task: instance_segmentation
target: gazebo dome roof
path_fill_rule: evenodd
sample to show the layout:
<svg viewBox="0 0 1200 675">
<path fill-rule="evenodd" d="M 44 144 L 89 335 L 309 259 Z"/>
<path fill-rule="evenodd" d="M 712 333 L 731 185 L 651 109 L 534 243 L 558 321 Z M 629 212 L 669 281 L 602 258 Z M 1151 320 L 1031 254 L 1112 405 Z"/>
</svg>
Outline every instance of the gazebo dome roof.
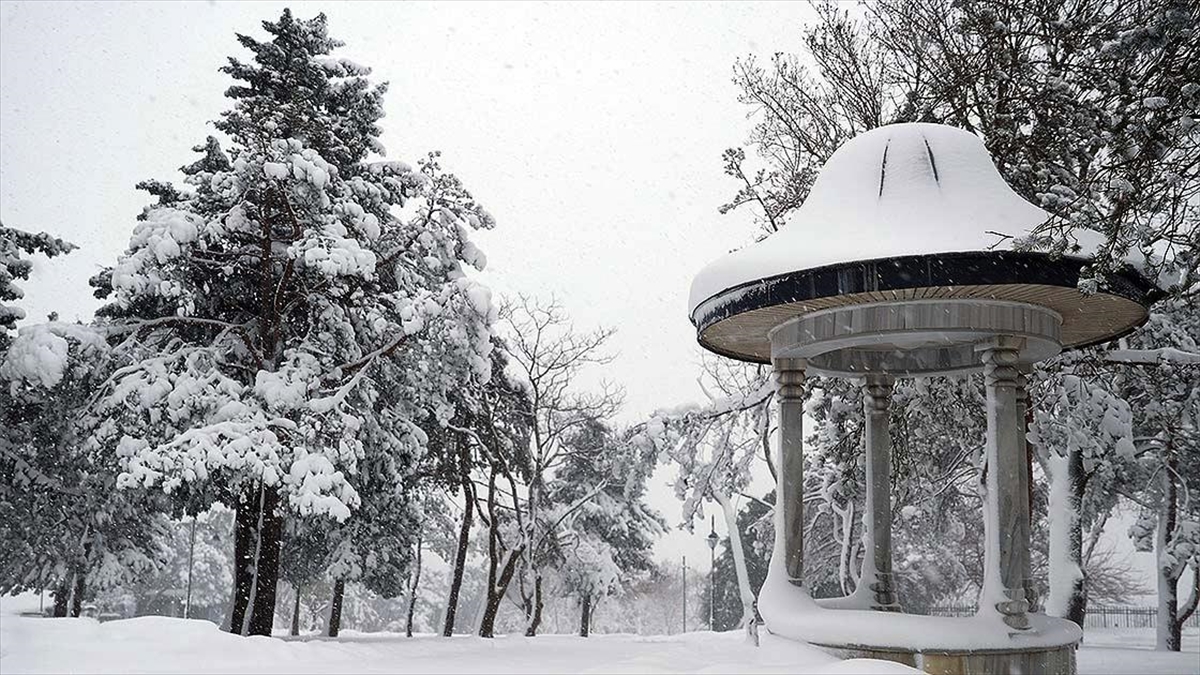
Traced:
<svg viewBox="0 0 1200 675">
<path fill-rule="evenodd" d="M 778 231 L 761 241 L 727 255 L 708 265 L 694 278 L 690 294 L 689 311 L 713 295 L 747 282 L 793 271 L 839 263 L 908 255 L 1006 249 L 1004 235 L 1021 236 L 1050 216 L 1012 191 L 1001 177 L 982 142 L 971 133 L 942 124 L 908 123 L 879 127 L 848 140 L 826 161 L 805 202 Z"/>
<path fill-rule="evenodd" d="M 1103 292 L 1086 296 L 1077 289 L 1079 274 L 1087 259 L 1010 251 L 1009 243 L 1049 218 L 1046 212 L 1021 198 L 1004 182 L 981 141 L 971 133 L 944 125 L 913 123 L 883 126 L 848 140 L 828 159 L 805 202 L 776 233 L 707 265 L 693 280 L 688 308 L 702 346 L 733 358 L 759 362 L 770 361 L 769 332 L 790 319 L 824 309 L 909 300 L 976 299 L 1037 305 L 1062 315 L 1062 345 L 1068 347 L 1094 343 L 1128 332 L 1145 321 L 1147 301 L 1156 288 L 1134 271 L 1111 276 Z"/>
</svg>

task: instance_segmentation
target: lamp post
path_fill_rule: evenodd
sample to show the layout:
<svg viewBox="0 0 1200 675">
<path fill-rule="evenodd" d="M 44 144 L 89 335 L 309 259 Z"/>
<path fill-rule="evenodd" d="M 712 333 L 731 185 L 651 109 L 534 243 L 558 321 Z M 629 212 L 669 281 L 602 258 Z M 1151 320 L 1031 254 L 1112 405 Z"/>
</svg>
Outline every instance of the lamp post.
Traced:
<svg viewBox="0 0 1200 675">
<path fill-rule="evenodd" d="M 710 608 L 709 625 L 710 631 L 715 630 L 714 624 L 715 610 L 715 549 L 719 540 L 715 530 L 715 515 L 710 518 L 710 534 L 706 537 L 710 550 Z"/>
<path fill-rule="evenodd" d="M 194 553 L 194 547 L 196 535 L 196 522 L 197 516 L 193 514 L 189 542 L 188 568 L 184 609 L 184 619 L 190 619 L 190 610 L 192 591 L 192 584 Z"/>
<path fill-rule="evenodd" d="M 686 560 L 686 556 L 683 556 L 682 561 L 682 599 L 683 603 L 682 612 L 682 632 L 686 634 L 687 628 L 687 578 L 686 574 L 687 570 Z"/>
</svg>

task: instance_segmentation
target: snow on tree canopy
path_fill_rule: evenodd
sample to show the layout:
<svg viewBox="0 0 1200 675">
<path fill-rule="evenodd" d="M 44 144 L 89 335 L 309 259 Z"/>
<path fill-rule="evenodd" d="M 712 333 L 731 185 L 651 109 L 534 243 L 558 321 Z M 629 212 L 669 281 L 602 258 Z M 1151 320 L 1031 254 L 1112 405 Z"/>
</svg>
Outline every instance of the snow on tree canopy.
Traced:
<svg viewBox="0 0 1200 675">
<path fill-rule="evenodd" d="M 1048 218 L 1049 214 L 1018 196 L 1002 179 L 981 140 L 966 131 L 938 124 L 908 123 L 880 127 L 850 139 L 828 159 L 805 202 L 779 231 L 759 242 L 733 252 L 706 266 L 693 280 L 689 301 L 689 314 L 704 300 L 741 284 L 789 272 L 838 263 L 919 254 L 979 251 L 1006 248 L 1011 241 L 995 233 L 1019 238 Z"/>
<path fill-rule="evenodd" d="M 94 282 L 111 303 L 99 312 L 123 364 L 103 387 L 96 408 L 107 419 L 94 433 L 98 443 L 116 451 L 123 463 L 120 487 L 153 486 L 208 501 L 234 494 L 247 503 L 259 503 L 262 489 L 269 488 L 301 515 L 325 514 L 344 522 L 362 502 L 360 464 L 393 463 L 387 479 L 398 485 L 426 450 L 427 438 L 419 425 L 452 417 L 451 394 L 465 383 L 490 378 L 491 327 L 496 313 L 489 290 L 466 276 L 464 265 L 482 268 L 484 255 L 468 238 L 470 230 L 492 227 L 493 221 L 455 176 L 441 169 L 435 152 L 413 164 L 368 159 L 384 150 L 378 140 L 385 86 L 368 83 L 369 69 L 328 54 L 342 44 L 329 36 L 324 15 L 305 22 L 285 11 L 278 22 L 264 22 L 270 43 L 239 36 L 254 61 L 231 60 L 222 70 L 238 82 L 225 93 L 236 102 L 214 125 L 230 139 L 226 150 L 213 138 L 195 148 L 203 158 L 183 168 L 188 191 L 157 180 L 140 184 L 161 200 L 141 213 L 125 254 Z M 46 382 L 56 378 L 55 357 L 65 349 L 49 335 L 19 352 L 24 368 Z"/>
<path fill-rule="evenodd" d="M 102 335 L 85 326 L 59 322 L 23 326 L 0 362 L 0 379 L 7 380 L 14 386 L 19 382 L 50 388 L 55 386 L 62 380 L 69 364 L 71 342 L 77 342 L 80 350 L 102 353 L 108 348 Z"/>
<path fill-rule="evenodd" d="M 0 348 L 4 348 L 8 338 L 4 330 L 14 328 L 17 321 L 25 317 L 25 312 L 19 307 L 7 305 L 3 302 L 22 298 L 24 293 L 14 281 L 27 279 L 32 269 L 32 261 L 21 254 L 42 253 L 48 257 L 68 253 L 76 247 L 72 244 L 44 233 L 34 234 L 0 225 Z"/>
</svg>

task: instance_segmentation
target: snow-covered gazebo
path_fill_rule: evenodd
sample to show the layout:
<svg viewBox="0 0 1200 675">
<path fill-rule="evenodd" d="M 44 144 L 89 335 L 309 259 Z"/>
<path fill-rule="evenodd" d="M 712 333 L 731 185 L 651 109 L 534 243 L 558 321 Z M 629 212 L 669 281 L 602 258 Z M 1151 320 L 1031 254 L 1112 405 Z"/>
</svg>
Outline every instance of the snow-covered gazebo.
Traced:
<svg viewBox="0 0 1200 675">
<path fill-rule="evenodd" d="M 1109 276 L 1098 292 L 1084 294 L 1077 287 L 1086 258 L 1011 251 L 999 233 L 1020 236 L 1046 219 L 1048 214 L 1016 195 L 1002 179 L 980 140 L 966 131 L 934 124 L 896 124 L 869 131 L 847 142 L 829 158 L 804 205 L 779 232 L 706 266 L 694 279 L 688 308 L 701 346 L 729 358 L 774 365 L 780 408 L 776 540 L 768 576 L 758 606 L 770 633 L 855 655 L 899 660 L 932 672 L 1074 672 L 1074 649 L 1082 635 L 1075 624 L 1039 613 L 1030 581 L 1028 474 L 1024 433 L 1026 398 L 1023 373 L 1034 363 L 1068 349 L 1113 339 L 1144 323 L 1154 286 L 1133 270 Z M 977 616 L 966 619 L 901 614 L 892 579 L 888 410 L 894 378 L 970 372 L 984 370 L 987 399 L 985 571 Z M 864 388 L 867 546 L 862 581 L 853 596 L 815 601 L 803 585 L 802 454 L 803 381 L 807 373 L 858 379 Z"/>
</svg>

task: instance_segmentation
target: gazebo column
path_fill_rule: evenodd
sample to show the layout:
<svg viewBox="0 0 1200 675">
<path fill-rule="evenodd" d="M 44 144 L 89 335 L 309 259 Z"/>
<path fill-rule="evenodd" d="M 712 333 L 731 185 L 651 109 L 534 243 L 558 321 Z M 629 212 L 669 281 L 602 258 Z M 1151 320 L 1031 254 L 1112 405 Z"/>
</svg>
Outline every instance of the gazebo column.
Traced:
<svg viewBox="0 0 1200 675">
<path fill-rule="evenodd" d="M 891 538 L 892 520 L 890 492 L 891 470 L 891 443 L 889 427 L 889 408 L 895 379 L 888 374 L 872 373 L 865 377 L 863 387 L 863 403 L 865 422 L 866 467 L 866 484 L 865 526 L 869 537 L 869 549 L 864 559 L 862 582 L 871 593 L 871 609 L 887 611 L 899 611 L 893 578 Z"/>
<path fill-rule="evenodd" d="M 776 508 L 782 508 L 784 526 L 783 530 L 786 572 L 791 583 L 803 587 L 803 492 L 804 488 L 803 467 L 803 384 L 805 377 L 806 362 L 802 359 L 781 358 L 774 360 L 773 364 L 777 383 L 777 396 L 779 403 L 779 428 L 780 448 L 777 471 Z"/>
<path fill-rule="evenodd" d="M 1003 616 L 1004 622 L 1012 628 L 1024 629 L 1029 627 L 1025 582 L 1029 565 L 1029 503 L 1023 409 L 1017 404 L 1019 350 L 1024 341 L 1019 338 L 1001 336 L 980 345 L 986 384 L 987 412 L 985 535 L 985 565 L 983 589 L 984 597 L 995 601 L 995 607 Z"/>
<path fill-rule="evenodd" d="M 1026 511 L 1028 515 L 1029 531 L 1032 531 L 1032 502 L 1033 498 L 1032 483 L 1032 448 L 1028 440 L 1029 410 L 1028 374 L 1032 369 L 1032 365 L 1023 365 L 1018 367 L 1016 390 L 1016 403 L 1018 410 L 1019 427 L 1021 431 L 1021 455 L 1024 459 L 1024 469 L 1021 473 L 1022 485 L 1020 489 L 1026 494 Z M 1030 554 L 1026 553 L 1024 557 L 1023 584 L 1029 612 L 1040 612 L 1041 608 L 1032 574 Z"/>
</svg>

